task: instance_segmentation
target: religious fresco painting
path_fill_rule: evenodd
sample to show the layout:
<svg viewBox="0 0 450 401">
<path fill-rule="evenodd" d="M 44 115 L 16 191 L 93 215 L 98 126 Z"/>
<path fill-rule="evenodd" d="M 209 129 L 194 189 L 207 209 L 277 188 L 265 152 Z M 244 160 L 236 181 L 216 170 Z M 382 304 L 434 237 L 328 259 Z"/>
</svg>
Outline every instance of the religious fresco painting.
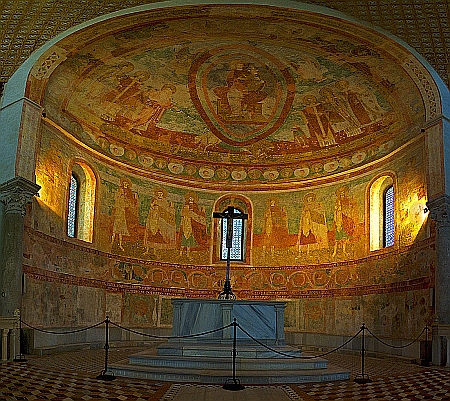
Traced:
<svg viewBox="0 0 450 401">
<path fill-rule="evenodd" d="M 287 21 L 266 21 L 263 9 L 254 8 L 262 13 L 251 25 L 253 40 L 236 40 L 233 32 L 242 29 L 241 19 L 229 16 L 225 25 L 220 18 L 200 16 L 162 20 L 156 15 L 151 25 L 122 33 L 105 35 L 79 50 L 68 37 L 64 57 L 50 76 L 43 99 L 47 117 L 91 148 L 128 165 L 170 178 L 174 182 L 202 182 L 210 187 L 243 184 L 255 187 L 267 182 L 278 184 L 331 175 L 379 159 L 418 133 L 405 127 L 421 120 L 424 112 L 415 100 L 421 96 L 402 70 L 387 55 L 375 50 L 362 39 L 346 37 L 306 21 L 295 27 Z"/>
<path fill-rule="evenodd" d="M 225 262 L 220 260 L 220 226 L 212 212 L 222 212 L 231 205 L 250 215 L 244 225 L 246 260 L 232 263 L 230 280 L 235 294 L 241 299 L 286 299 L 286 330 L 353 335 L 363 319 L 380 333 L 401 336 L 400 325 L 426 324 L 430 312 L 428 291 L 434 276 L 434 244 L 424 208 L 427 200 L 427 166 L 426 145 L 421 128 L 425 113 L 421 92 L 398 58 L 408 57 L 386 37 L 368 37 L 365 30 L 345 21 L 347 31 L 337 32 L 326 18 L 279 10 L 274 18 L 270 10 L 253 4 L 242 15 L 222 5 L 145 12 L 139 22 L 125 18 L 74 33 L 60 42 L 30 73 L 28 96 L 44 107 L 36 166 L 36 181 L 42 188 L 25 226 L 24 271 L 28 285 L 23 298 L 31 304 L 27 322 L 49 321 L 44 300 L 73 300 L 53 312 L 60 323 L 81 324 L 89 312 L 93 321 L 103 319 L 105 310 L 122 323 L 145 327 L 169 327 L 172 319 L 171 297 L 217 298 L 225 279 Z M 91 239 L 69 237 L 66 230 L 68 190 L 72 172 L 80 163 L 92 170 L 95 193 Z M 371 248 L 374 227 L 372 215 L 381 212 L 373 205 L 380 182 L 391 182 L 395 193 L 395 246 Z M 96 301 L 96 310 L 87 312 L 83 292 Z"/>
<path fill-rule="evenodd" d="M 433 274 L 432 249 L 424 222 L 424 202 L 422 146 L 420 142 L 403 152 L 406 162 L 395 160 L 386 169 L 402 176 L 401 184 L 397 184 L 399 212 L 397 229 L 403 246 L 380 257 L 372 256 L 368 249 L 367 205 L 365 201 L 370 184 L 379 173 L 375 171 L 348 182 L 303 190 L 272 193 L 242 193 L 251 205 L 252 264 L 234 264 L 230 275 L 234 292 L 244 299 L 290 299 L 303 317 L 286 316 L 293 330 L 328 331 L 330 323 L 324 322 L 326 298 L 343 299 L 349 296 L 352 301 L 337 303 L 333 311 L 338 329 L 348 333 L 355 328 L 352 322 L 336 318 L 350 307 L 341 305 L 353 304 L 357 294 L 364 299 L 364 310 L 368 309 L 377 296 L 371 294 L 374 289 L 391 294 L 397 283 L 412 283 L 412 293 L 423 292 Z M 82 243 L 67 249 L 68 243 L 53 240 L 54 227 L 59 227 L 65 215 L 56 196 L 39 199 L 33 213 L 35 220 L 47 221 L 48 225 L 26 230 L 27 275 L 57 283 L 63 289 L 70 283 L 122 292 L 120 311 L 115 314 L 132 325 L 163 326 L 170 323 L 171 309 L 169 293 L 178 296 L 190 290 L 197 296 L 211 298 L 222 289 L 225 263 L 210 265 L 214 224 L 212 214 L 215 207 L 222 207 L 230 201 L 217 202 L 221 195 L 199 190 L 191 191 L 129 175 L 115 168 L 88 159 L 100 178 L 96 219 L 96 250 L 91 250 Z M 49 180 L 48 176 L 68 177 L 72 159 L 78 156 L 77 150 L 70 147 L 64 138 L 54 141 L 50 128 L 42 134 L 40 165 L 38 181 Z M 62 144 L 64 163 L 54 163 L 50 150 Z M 27 287 L 39 289 L 39 281 Z M 425 308 L 420 300 L 413 304 Z M 351 311 L 354 316 L 362 305 Z M 382 317 L 374 323 L 382 325 Z"/>
</svg>

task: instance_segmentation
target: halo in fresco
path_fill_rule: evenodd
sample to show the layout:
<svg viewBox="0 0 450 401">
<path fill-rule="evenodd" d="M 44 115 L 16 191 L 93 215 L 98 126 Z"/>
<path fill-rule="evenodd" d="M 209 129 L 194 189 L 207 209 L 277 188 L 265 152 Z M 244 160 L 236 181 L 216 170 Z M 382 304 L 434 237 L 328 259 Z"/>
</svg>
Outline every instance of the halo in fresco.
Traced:
<svg viewBox="0 0 450 401">
<path fill-rule="evenodd" d="M 189 88 L 191 97 L 196 108 L 212 133 L 225 143 L 236 146 L 252 144 L 266 138 L 280 128 L 292 105 L 295 93 L 295 82 L 291 74 L 284 64 L 268 53 L 256 47 L 243 44 L 236 44 L 209 50 L 196 58 L 191 67 L 189 75 Z"/>
</svg>

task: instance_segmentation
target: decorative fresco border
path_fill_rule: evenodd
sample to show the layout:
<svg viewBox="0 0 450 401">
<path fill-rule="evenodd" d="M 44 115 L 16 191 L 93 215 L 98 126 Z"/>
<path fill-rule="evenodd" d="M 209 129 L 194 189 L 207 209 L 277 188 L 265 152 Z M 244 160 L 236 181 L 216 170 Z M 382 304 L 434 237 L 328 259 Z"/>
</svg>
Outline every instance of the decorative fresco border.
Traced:
<svg viewBox="0 0 450 401">
<path fill-rule="evenodd" d="M 117 283 L 90 278 L 76 276 L 72 275 L 24 265 L 22 270 L 28 277 L 36 280 L 64 284 L 97 288 L 101 288 L 108 292 L 142 294 L 143 295 L 158 295 L 175 297 L 194 298 L 216 298 L 219 292 L 212 290 L 199 290 L 184 288 L 175 288 L 157 287 L 135 284 Z M 429 277 L 424 277 L 418 279 L 401 282 L 349 288 L 342 288 L 319 290 L 297 291 L 288 290 L 284 291 L 260 291 L 238 290 L 234 291 L 239 298 L 259 300 L 311 298 L 315 299 L 370 295 L 375 294 L 383 294 L 419 290 L 429 288 L 431 281 Z"/>
</svg>

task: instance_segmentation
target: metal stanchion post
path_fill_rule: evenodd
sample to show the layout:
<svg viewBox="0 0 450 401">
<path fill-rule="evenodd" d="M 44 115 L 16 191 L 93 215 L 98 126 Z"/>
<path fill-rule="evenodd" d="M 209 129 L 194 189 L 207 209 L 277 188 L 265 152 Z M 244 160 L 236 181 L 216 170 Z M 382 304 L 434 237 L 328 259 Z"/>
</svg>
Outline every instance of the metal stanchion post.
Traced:
<svg viewBox="0 0 450 401">
<path fill-rule="evenodd" d="M 425 359 L 423 360 L 421 360 L 421 366 L 430 366 L 429 354 L 428 349 L 428 329 L 429 331 L 427 324 L 425 327 L 425 335 L 426 333 L 425 342 Z"/>
<path fill-rule="evenodd" d="M 114 380 L 115 376 L 112 374 L 108 374 L 108 361 L 109 341 L 109 318 L 107 315 L 105 321 L 106 325 L 105 336 L 105 347 L 104 345 L 105 353 L 105 362 L 104 369 L 98 377 L 97 375 L 97 379 L 101 380 L 110 381 Z"/>
<path fill-rule="evenodd" d="M 245 389 L 245 387 L 244 386 L 240 384 L 240 380 L 236 378 L 236 357 L 237 353 L 236 348 L 237 326 L 236 319 L 235 317 L 234 320 L 232 324 L 234 328 L 233 346 L 232 357 L 232 369 L 233 375 L 232 379 L 227 379 L 224 385 L 223 386 L 224 389 L 233 391 L 237 391 Z"/>
<path fill-rule="evenodd" d="M 14 316 L 18 321 L 18 323 L 16 323 L 18 327 L 19 333 L 19 355 L 14 358 L 13 361 L 16 362 L 27 362 L 27 360 L 23 354 L 22 351 L 23 342 L 22 333 L 21 322 L 22 322 L 20 310 L 16 309 L 14 312 Z"/>
<path fill-rule="evenodd" d="M 361 328 L 362 332 L 361 345 L 361 374 L 357 374 L 354 380 L 354 382 L 361 384 L 371 382 L 371 380 L 365 372 L 365 324 L 363 323 Z"/>
</svg>

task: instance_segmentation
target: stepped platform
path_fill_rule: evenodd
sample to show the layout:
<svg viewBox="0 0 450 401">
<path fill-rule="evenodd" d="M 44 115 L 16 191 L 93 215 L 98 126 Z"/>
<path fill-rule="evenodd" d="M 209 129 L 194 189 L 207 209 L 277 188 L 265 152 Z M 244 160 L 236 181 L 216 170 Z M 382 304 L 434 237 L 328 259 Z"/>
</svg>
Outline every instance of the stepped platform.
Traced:
<svg viewBox="0 0 450 401">
<path fill-rule="evenodd" d="M 327 368 L 327 360 L 320 358 L 307 358 L 300 349 L 286 345 L 284 334 L 284 302 L 272 301 L 173 299 L 173 315 L 172 336 L 167 342 L 149 350 L 131 355 L 127 359 L 108 366 L 108 372 L 117 376 L 165 381 L 222 384 L 233 377 L 233 344 L 236 340 L 235 376 L 243 384 L 269 384 L 319 382 L 349 379 L 350 372 Z M 229 326 L 233 319 L 237 320 L 236 327 Z"/>
<path fill-rule="evenodd" d="M 116 376 L 155 380 L 217 384 L 222 384 L 232 377 L 232 349 L 229 344 L 200 345 L 176 344 L 167 343 L 156 348 L 130 355 L 127 359 L 109 366 L 108 371 Z M 235 365 L 236 376 L 242 384 L 268 384 L 320 382 L 349 379 L 350 372 L 346 371 L 327 368 L 327 362 L 324 358 L 303 359 L 301 350 L 288 346 L 274 347 L 277 351 L 293 357 L 281 356 L 261 346 L 242 345 L 237 347 L 237 353 Z"/>
</svg>

